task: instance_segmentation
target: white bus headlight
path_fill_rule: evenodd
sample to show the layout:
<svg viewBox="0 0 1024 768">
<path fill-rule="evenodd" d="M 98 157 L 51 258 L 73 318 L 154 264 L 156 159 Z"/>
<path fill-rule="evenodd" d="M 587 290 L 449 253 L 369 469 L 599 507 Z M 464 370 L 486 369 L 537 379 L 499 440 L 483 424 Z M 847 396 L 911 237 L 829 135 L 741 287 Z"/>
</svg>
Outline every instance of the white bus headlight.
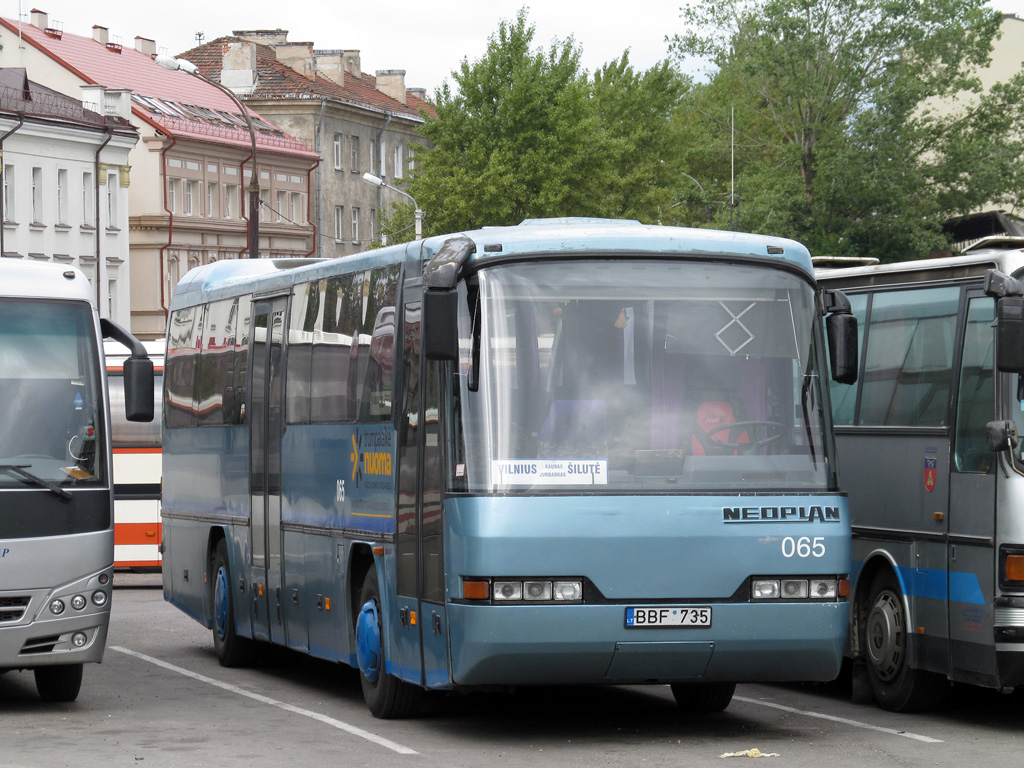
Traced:
<svg viewBox="0 0 1024 768">
<path fill-rule="evenodd" d="M 525 581 L 523 587 L 524 600 L 551 600 L 552 594 L 552 585 L 550 581 Z"/>
<path fill-rule="evenodd" d="M 495 581 L 493 584 L 493 599 L 496 601 L 509 601 L 522 600 L 523 596 L 523 583 L 518 581 Z"/>
<path fill-rule="evenodd" d="M 108 599 L 107 593 L 102 590 L 96 590 L 92 595 L 92 601 L 96 606 L 101 607 L 105 605 Z"/>
<path fill-rule="evenodd" d="M 56 615 L 62 614 L 65 610 L 65 604 L 63 600 L 59 599 L 55 599 L 50 603 L 49 607 L 52 613 Z"/>
<path fill-rule="evenodd" d="M 756 600 L 765 599 L 777 599 L 780 595 L 780 582 L 776 579 L 755 579 L 752 584 L 752 598 Z"/>
<path fill-rule="evenodd" d="M 577 601 L 582 600 L 582 582 L 578 581 L 557 581 L 553 583 L 553 599 L 556 601 Z"/>
</svg>

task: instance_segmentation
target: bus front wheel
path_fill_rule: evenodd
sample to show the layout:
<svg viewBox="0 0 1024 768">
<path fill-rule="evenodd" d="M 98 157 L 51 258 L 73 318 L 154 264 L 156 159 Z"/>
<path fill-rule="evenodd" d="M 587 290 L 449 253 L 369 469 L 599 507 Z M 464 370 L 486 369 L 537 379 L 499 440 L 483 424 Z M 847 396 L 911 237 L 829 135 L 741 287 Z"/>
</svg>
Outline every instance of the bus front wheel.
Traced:
<svg viewBox="0 0 1024 768">
<path fill-rule="evenodd" d="M 362 691 L 366 704 L 375 717 L 383 719 L 394 719 L 407 717 L 414 713 L 422 698 L 422 689 L 401 680 L 386 671 L 383 644 L 383 623 L 379 588 L 375 566 L 371 566 L 364 579 L 359 598 L 359 605 L 355 620 L 356 653 Z"/>
<path fill-rule="evenodd" d="M 37 690 L 43 701 L 50 702 L 71 702 L 77 699 L 81 686 L 83 675 L 83 664 L 74 664 L 38 667 L 34 668 L 34 674 Z"/>
<path fill-rule="evenodd" d="M 674 697 L 679 707 L 685 711 L 693 713 L 718 713 L 724 711 L 728 706 L 735 692 L 736 683 L 675 683 L 670 686 Z"/>
<path fill-rule="evenodd" d="M 862 642 L 867 662 L 868 677 L 874 695 L 880 706 L 891 711 L 904 712 L 923 711 L 937 706 L 946 687 L 945 681 L 939 674 L 911 668 L 908 658 L 909 626 L 902 593 L 894 574 L 888 570 L 882 570 L 875 575 L 872 581 L 867 603 Z"/>
<path fill-rule="evenodd" d="M 215 652 L 221 665 L 225 667 L 243 666 L 251 661 L 253 653 L 253 641 L 236 635 L 233 604 L 234 596 L 231 587 L 231 578 L 226 541 L 222 538 L 216 546 L 211 569 L 213 574 L 213 639 Z"/>
</svg>

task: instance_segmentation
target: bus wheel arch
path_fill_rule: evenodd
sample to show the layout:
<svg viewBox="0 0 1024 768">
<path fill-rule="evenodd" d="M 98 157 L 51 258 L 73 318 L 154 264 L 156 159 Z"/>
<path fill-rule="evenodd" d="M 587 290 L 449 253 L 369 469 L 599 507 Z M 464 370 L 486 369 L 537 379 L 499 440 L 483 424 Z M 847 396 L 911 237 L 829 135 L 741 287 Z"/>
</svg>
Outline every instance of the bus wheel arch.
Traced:
<svg viewBox="0 0 1024 768">
<path fill-rule="evenodd" d="M 946 686 L 945 678 L 934 673 L 913 668 L 910 663 L 910 648 L 913 637 L 904 591 L 894 569 L 879 561 L 872 569 L 861 574 L 856 602 L 857 640 L 860 656 L 864 660 L 871 689 L 878 704 L 886 710 L 902 712 L 923 711 L 934 707 L 939 703 Z"/>
</svg>

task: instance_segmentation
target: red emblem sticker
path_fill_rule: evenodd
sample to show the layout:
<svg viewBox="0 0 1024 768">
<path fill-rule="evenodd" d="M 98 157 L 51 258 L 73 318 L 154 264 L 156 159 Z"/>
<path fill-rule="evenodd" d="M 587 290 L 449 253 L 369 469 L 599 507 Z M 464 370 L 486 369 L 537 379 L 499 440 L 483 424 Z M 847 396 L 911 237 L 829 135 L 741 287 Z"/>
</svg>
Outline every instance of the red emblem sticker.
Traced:
<svg viewBox="0 0 1024 768">
<path fill-rule="evenodd" d="M 924 467 L 924 479 L 925 489 L 929 492 L 934 491 L 937 483 L 937 458 L 935 451 L 929 449 L 926 453 Z"/>
</svg>

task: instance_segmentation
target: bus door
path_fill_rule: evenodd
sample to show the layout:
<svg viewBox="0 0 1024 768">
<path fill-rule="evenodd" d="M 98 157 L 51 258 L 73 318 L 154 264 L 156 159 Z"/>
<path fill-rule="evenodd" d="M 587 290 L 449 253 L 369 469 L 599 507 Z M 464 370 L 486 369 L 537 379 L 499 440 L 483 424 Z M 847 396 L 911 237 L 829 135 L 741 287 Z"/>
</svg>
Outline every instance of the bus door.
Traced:
<svg viewBox="0 0 1024 768">
<path fill-rule="evenodd" d="M 251 362 L 252 378 L 249 391 L 250 416 L 251 570 L 250 585 L 253 599 L 252 626 L 254 639 L 284 642 L 280 600 L 282 579 L 281 566 L 281 445 L 284 418 L 283 397 L 283 358 L 282 353 L 287 297 L 254 301 Z"/>
<path fill-rule="evenodd" d="M 402 377 L 398 431 L 396 553 L 396 585 L 398 621 L 395 625 L 392 653 L 392 674 L 428 687 L 448 684 L 447 628 L 445 605 L 443 552 L 443 518 L 441 494 L 441 444 L 439 432 L 439 363 L 423 359 L 421 354 L 420 289 L 407 287 L 402 326 Z"/>
<path fill-rule="evenodd" d="M 978 292 L 971 292 L 968 298 L 959 374 L 950 480 L 950 497 L 948 521 L 948 600 L 950 643 L 950 671 L 954 680 L 991 686 L 999 685 L 992 634 L 995 567 L 995 537 L 997 456 L 987 448 L 986 423 L 996 418 L 994 382 L 994 300 Z"/>
</svg>

